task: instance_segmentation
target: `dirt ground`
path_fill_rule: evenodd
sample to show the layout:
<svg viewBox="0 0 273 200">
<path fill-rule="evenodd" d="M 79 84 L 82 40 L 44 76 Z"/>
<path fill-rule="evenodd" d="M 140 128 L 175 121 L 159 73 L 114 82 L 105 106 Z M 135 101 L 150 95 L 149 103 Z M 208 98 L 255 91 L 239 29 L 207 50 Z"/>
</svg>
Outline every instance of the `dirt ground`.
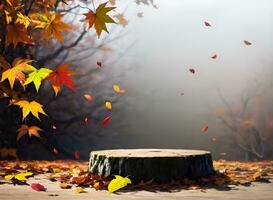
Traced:
<svg viewBox="0 0 273 200">
<path fill-rule="evenodd" d="M 32 190 L 30 186 L 26 185 L 20 185 L 4 184 L 0 185 L 0 200 L 45 200 L 49 199 L 56 200 L 75 200 L 77 199 L 84 200 L 151 200 L 200 200 L 198 199 L 207 200 L 273 200 L 273 179 L 271 179 L 271 183 L 254 183 L 250 186 L 231 186 L 231 190 L 223 190 L 221 191 L 216 189 L 196 190 L 181 190 L 177 192 L 159 192 L 137 191 L 129 191 L 123 190 L 114 194 L 111 194 L 104 190 L 102 191 L 95 191 L 94 189 L 88 188 L 86 189 L 86 193 L 77 193 L 72 189 L 62 189 L 58 186 L 56 182 L 52 182 L 47 179 L 41 175 L 42 176 L 38 176 L 30 178 L 28 182 L 30 184 L 36 182 L 43 184 L 47 188 L 47 192 L 39 192 Z"/>
</svg>

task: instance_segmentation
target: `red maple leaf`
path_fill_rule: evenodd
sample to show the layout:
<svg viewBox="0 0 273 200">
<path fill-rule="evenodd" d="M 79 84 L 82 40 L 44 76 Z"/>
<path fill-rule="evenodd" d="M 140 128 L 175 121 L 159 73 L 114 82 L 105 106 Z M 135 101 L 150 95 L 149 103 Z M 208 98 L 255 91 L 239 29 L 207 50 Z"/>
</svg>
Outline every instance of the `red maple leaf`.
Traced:
<svg viewBox="0 0 273 200">
<path fill-rule="evenodd" d="M 47 78 L 51 80 L 53 89 L 54 89 L 56 96 L 61 89 L 61 85 L 64 85 L 70 89 L 74 92 L 75 92 L 75 85 L 74 81 L 71 77 L 74 73 L 75 75 L 75 71 L 67 69 L 68 68 L 68 64 L 63 64 L 59 66 L 55 71 L 51 72 Z"/>
</svg>

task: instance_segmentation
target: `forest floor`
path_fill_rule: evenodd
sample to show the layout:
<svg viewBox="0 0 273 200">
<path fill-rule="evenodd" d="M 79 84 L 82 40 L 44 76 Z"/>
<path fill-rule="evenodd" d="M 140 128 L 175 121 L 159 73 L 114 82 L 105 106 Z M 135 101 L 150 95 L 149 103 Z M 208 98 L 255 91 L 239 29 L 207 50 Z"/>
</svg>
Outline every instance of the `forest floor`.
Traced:
<svg viewBox="0 0 273 200">
<path fill-rule="evenodd" d="M 131 185 L 114 193 L 109 193 L 106 189 L 108 179 L 103 179 L 96 176 L 86 174 L 87 162 L 63 161 L 56 161 L 52 162 L 46 161 L 22 161 L 18 162 L 4 161 L 0 161 L 0 200 L 43 200 L 47 199 L 60 200 L 74 200 L 78 199 L 85 200 L 139 200 L 176 200 L 180 199 L 187 200 L 224 200 L 228 199 L 245 200 L 273 200 L 273 161 L 253 162 L 247 162 L 227 161 L 222 160 L 214 162 L 214 166 L 217 171 L 217 175 L 196 181 L 184 180 L 159 185 L 152 182 L 141 183 L 136 185 Z M 26 178 L 26 182 L 13 179 L 7 180 L 7 176 L 20 173 L 24 173 L 27 171 L 34 174 Z M 32 183 L 39 183 L 45 187 L 47 191 L 36 191 L 31 187 Z M 75 191 L 76 186 L 81 186 L 84 191 L 82 194 Z"/>
</svg>

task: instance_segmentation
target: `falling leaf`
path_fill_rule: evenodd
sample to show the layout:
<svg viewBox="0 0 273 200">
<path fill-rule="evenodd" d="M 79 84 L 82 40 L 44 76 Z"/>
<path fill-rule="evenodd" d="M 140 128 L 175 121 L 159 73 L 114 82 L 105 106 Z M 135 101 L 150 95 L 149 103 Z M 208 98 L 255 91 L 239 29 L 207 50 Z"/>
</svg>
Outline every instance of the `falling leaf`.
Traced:
<svg viewBox="0 0 273 200">
<path fill-rule="evenodd" d="M 112 116 L 110 115 L 106 117 L 102 120 L 101 125 L 102 126 L 108 125 L 111 120 Z"/>
<path fill-rule="evenodd" d="M 110 101 L 106 101 L 105 104 L 106 109 L 111 110 L 112 108 L 112 103 Z"/>
<path fill-rule="evenodd" d="M 64 182 L 60 182 L 59 185 L 60 188 L 63 189 L 69 189 L 73 186 L 71 184 Z"/>
<path fill-rule="evenodd" d="M 206 21 L 204 23 L 205 26 L 210 27 L 211 27 L 210 23 Z"/>
<path fill-rule="evenodd" d="M 52 127 L 53 130 L 56 130 L 57 128 L 54 124 Z"/>
<path fill-rule="evenodd" d="M 90 29 L 94 24 L 98 37 L 100 37 L 101 34 L 103 30 L 108 33 L 107 26 L 106 28 L 106 23 L 115 23 L 115 22 L 107 13 L 116 8 L 114 7 L 106 7 L 107 1 L 106 3 L 100 4 L 96 9 L 95 14 L 94 12 L 90 10 L 89 12 L 84 14 L 86 18 L 85 19 L 85 20 L 88 24 Z"/>
<path fill-rule="evenodd" d="M 195 69 L 191 68 L 189 70 L 193 75 L 195 73 Z"/>
<path fill-rule="evenodd" d="M 24 173 L 13 174 L 7 175 L 3 178 L 5 178 L 5 180 L 9 181 L 13 179 L 15 179 L 19 181 L 26 181 L 28 176 L 32 176 L 34 174 L 31 172 L 22 172 Z"/>
<path fill-rule="evenodd" d="M 124 17 L 124 13 L 119 13 L 113 16 L 114 17 L 118 20 L 118 24 L 122 25 L 123 29 L 124 28 L 128 25 L 128 20 Z"/>
<path fill-rule="evenodd" d="M 217 58 L 217 54 L 215 54 L 210 58 L 215 59 Z"/>
<path fill-rule="evenodd" d="M 74 154 L 75 159 L 78 160 L 80 159 L 80 152 L 79 151 L 75 151 Z"/>
<path fill-rule="evenodd" d="M 85 117 L 84 120 L 84 124 L 87 125 L 88 125 L 89 121 L 88 117 Z"/>
<path fill-rule="evenodd" d="M 88 94 L 84 94 L 84 98 L 89 102 L 91 102 L 93 99 L 92 95 Z"/>
<path fill-rule="evenodd" d="M 53 148 L 54 155 L 55 154 L 59 154 L 59 151 L 55 148 Z"/>
<path fill-rule="evenodd" d="M 208 126 L 206 125 L 202 128 L 202 132 L 207 132 L 208 130 Z"/>
<path fill-rule="evenodd" d="M 75 84 L 72 78 L 71 77 L 74 73 L 75 75 L 75 71 L 67 69 L 68 68 L 68 64 L 61 64 L 56 70 L 52 72 L 48 75 L 47 79 L 51 80 L 53 89 L 54 89 L 55 94 L 56 96 L 61 89 L 61 85 L 65 85 L 67 87 L 71 90 L 75 92 Z"/>
<path fill-rule="evenodd" d="M 42 81 L 43 80 L 53 71 L 47 68 L 39 68 L 41 69 L 36 69 L 28 75 L 28 77 L 25 83 L 24 84 L 24 85 L 28 85 L 29 83 L 33 82 L 37 91 L 37 93 L 39 89 Z"/>
<path fill-rule="evenodd" d="M 138 12 L 137 15 L 137 17 L 141 18 L 144 17 L 144 13 L 142 12 Z"/>
<path fill-rule="evenodd" d="M 115 175 L 115 179 L 114 179 L 109 183 L 108 188 L 108 190 L 111 194 L 112 193 L 120 189 L 125 187 L 126 186 L 128 185 L 126 184 L 131 184 L 131 180 L 129 178 L 120 176 L 119 175 Z"/>
<path fill-rule="evenodd" d="M 46 191 L 46 189 L 42 184 L 36 183 L 32 183 L 31 186 L 32 189 L 38 191 Z"/>
<path fill-rule="evenodd" d="M 9 68 L 3 72 L 2 76 L 1 81 L 2 82 L 7 79 L 8 79 L 9 82 L 12 89 L 16 80 L 20 80 L 19 81 L 21 84 L 24 83 L 25 79 L 25 74 L 23 73 L 27 73 L 36 70 L 30 63 L 33 61 L 31 60 L 18 58 L 14 60 L 14 61 L 11 68 Z"/>
<path fill-rule="evenodd" d="M 86 191 L 81 187 L 76 187 L 75 190 L 76 193 L 85 193 Z"/>
<path fill-rule="evenodd" d="M 102 62 L 98 61 L 95 63 L 100 67 L 102 67 Z"/>
<path fill-rule="evenodd" d="M 36 137 L 40 137 L 39 132 L 40 131 L 42 131 L 42 129 L 36 126 L 30 126 L 30 127 L 27 125 L 23 124 L 17 131 L 18 133 L 17 137 L 17 141 L 23 136 L 28 133 L 29 137 L 35 136 Z"/>
<path fill-rule="evenodd" d="M 113 86 L 113 90 L 117 93 L 125 93 L 125 90 L 124 89 L 120 89 L 120 87 L 118 85 L 114 84 Z"/>
<path fill-rule="evenodd" d="M 39 116 L 39 112 L 40 113 L 47 116 L 47 115 L 44 111 L 42 107 L 43 107 L 42 105 L 35 101 L 31 101 L 31 102 L 24 100 L 20 100 L 22 101 L 19 101 L 13 104 L 20 106 L 20 108 L 22 108 L 23 117 L 23 121 L 29 114 L 30 113 L 32 113 L 36 118 L 40 120 Z"/>
<path fill-rule="evenodd" d="M 252 45 L 252 43 L 246 40 L 244 40 L 244 42 L 247 46 Z"/>
</svg>

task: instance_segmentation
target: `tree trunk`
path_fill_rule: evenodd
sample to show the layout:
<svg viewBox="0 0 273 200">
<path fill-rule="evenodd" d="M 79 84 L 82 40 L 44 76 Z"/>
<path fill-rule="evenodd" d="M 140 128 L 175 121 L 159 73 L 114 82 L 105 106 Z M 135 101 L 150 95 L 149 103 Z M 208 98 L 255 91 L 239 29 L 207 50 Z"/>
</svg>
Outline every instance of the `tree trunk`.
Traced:
<svg viewBox="0 0 273 200">
<path fill-rule="evenodd" d="M 195 179 L 207 176 L 215 172 L 213 168 L 212 160 L 210 152 L 205 151 L 193 150 L 171 149 L 121 149 L 117 150 L 110 150 L 94 151 L 90 153 L 89 172 L 92 173 L 96 173 L 102 176 L 107 177 L 114 175 L 128 176 L 133 182 L 138 182 L 142 180 L 146 181 L 153 180 L 161 183 L 165 183 L 171 180 L 176 180 L 184 178 Z"/>
</svg>

